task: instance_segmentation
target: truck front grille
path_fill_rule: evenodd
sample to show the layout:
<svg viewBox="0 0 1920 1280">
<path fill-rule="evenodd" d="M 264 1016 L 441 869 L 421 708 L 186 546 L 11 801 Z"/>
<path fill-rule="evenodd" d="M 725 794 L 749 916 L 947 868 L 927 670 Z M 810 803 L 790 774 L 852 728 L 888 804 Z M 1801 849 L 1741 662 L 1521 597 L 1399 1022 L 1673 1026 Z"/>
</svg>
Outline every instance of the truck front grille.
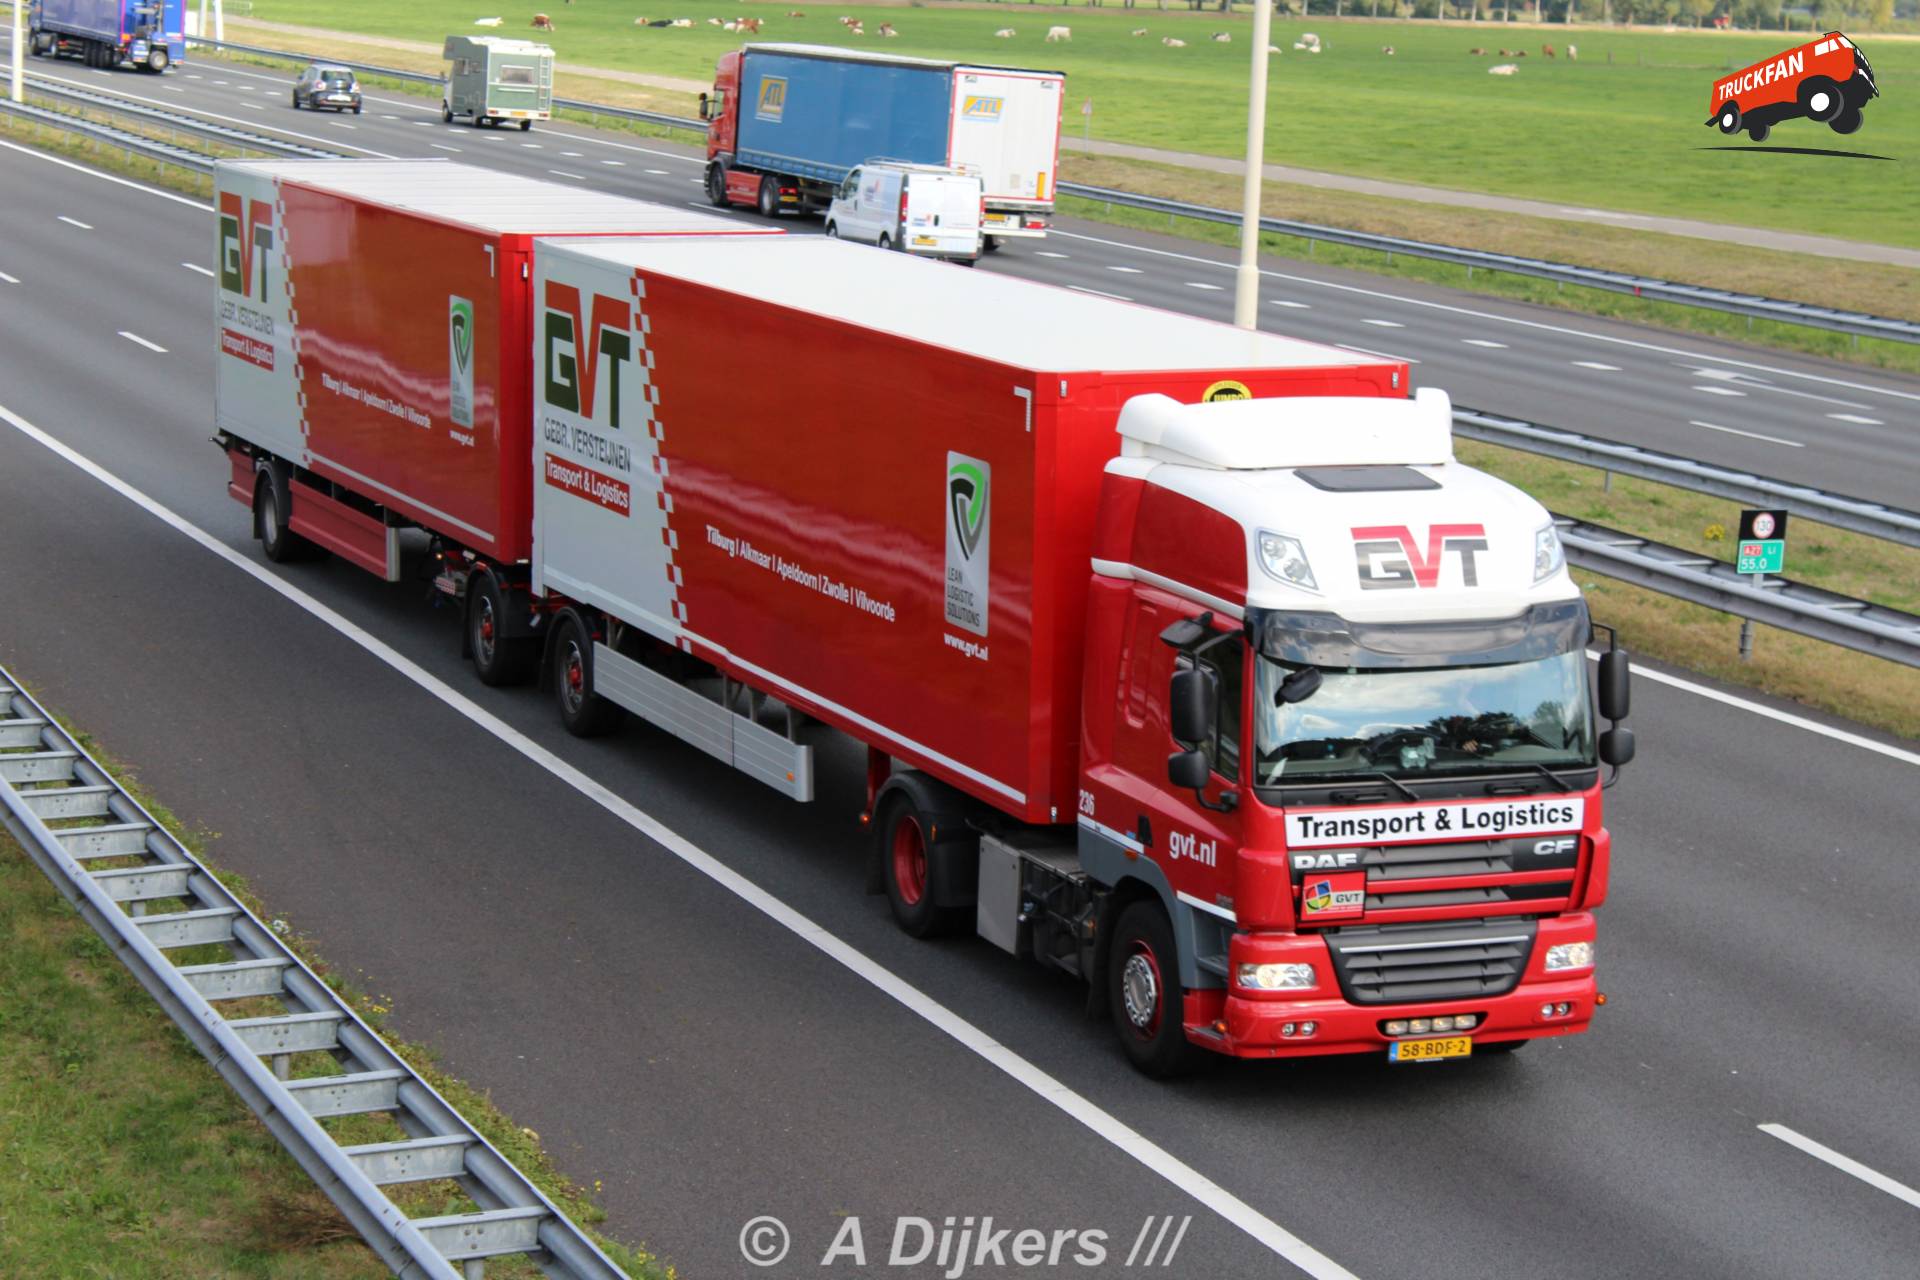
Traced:
<svg viewBox="0 0 1920 1280">
<path fill-rule="evenodd" d="M 1325 936 L 1338 980 L 1346 997 L 1355 1004 L 1414 1003 L 1499 996 L 1512 991 L 1526 970 L 1537 929 L 1533 920 L 1495 919 L 1460 925 L 1412 925 L 1356 926 L 1328 931 Z"/>
</svg>

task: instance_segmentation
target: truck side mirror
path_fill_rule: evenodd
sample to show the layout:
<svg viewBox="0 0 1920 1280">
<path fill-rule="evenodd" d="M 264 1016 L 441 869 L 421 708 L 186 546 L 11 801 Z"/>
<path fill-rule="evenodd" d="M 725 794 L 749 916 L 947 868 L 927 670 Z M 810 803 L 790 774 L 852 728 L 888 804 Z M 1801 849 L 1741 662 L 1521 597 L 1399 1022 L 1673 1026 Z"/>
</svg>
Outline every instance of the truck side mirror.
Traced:
<svg viewBox="0 0 1920 1280">
<path fill-rule="evenodd" d="M 1601 762 L 1617 769 L 1632 761 L 1636 752 L 1636 744 L 1633 730 L 1622 727 L 1613 727 L 1602 733 L 1598 741 L 1598 754 Z"/>
<path fill-rule="evenodd" d="M 703 92 L 698 96 L 698 115 L 703 120 L 711 120 L 709 95 Z"/>
<path fill-rule="evenodd" d="M 1171 736 L 1180 743 L 1195 744 L 1210 741 L 1214 732 L 1214 710 L 1217 699 L 1213 674 L 1202 667 L 1193 667 L 1174 672 L 1171 680 L 1170 711 Z"/>
<path fill-rule="evenodd" d="M 1598 665 L 1598 700 L 1601 716 L 1610 721 L 1617 721 L 1628 717 L 1630 704 L 1630 671 L 1627 651 L 1616 647 L 1601 653 Z"/>
<path fill-rule="evenodd" d="M 1202 791 L 1208 783 L 1210 775 L 1210 766 L 1207 756 L 1203 751 L 1196 749 L 1172 753 L 1168 760 L 1168 777 L 1175 788 Z"/>
<path fill-rule="evenodd" d="M 1304 667 L 1291 673 L 1282 680 L 1276 691 L 1275 698 L 1276 706 L 1300 702 L 1310 697 L 1320 688 L 1323 681 L 1323 674 L 1318 668 Z"/>
</svg>

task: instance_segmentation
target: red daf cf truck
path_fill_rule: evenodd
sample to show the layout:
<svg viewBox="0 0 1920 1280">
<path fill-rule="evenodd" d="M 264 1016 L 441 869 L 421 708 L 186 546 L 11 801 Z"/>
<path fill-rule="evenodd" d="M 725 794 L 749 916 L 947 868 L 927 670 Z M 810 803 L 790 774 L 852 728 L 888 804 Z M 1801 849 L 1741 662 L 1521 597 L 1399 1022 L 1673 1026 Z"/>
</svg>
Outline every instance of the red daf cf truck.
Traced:
<svg viewBox="0 0 1920 1280">
<path fill-rule="evenodd" d="M 1592 629 L 1546 512 L 1523 493 L 1453 460 L 1447 397 L 1408 389 L 1406 365 L 986 273 L 963 272 L 816 238 L 686 235 L 535 239 L 531 252 L 527 398 L 497 409 L 527 415 L 531 556 L 508 564 L 442 527 L 433 536 L 441 587 L 465 602 L 468 642 L 485 679 L 546 671 L 566 727 L 590 735 L 639 717 L 796 800 L 811 800 L 821 735 L 847 733 L 868 747 L 865 873 L 905 929 L 920 937 L 960 929 L 1086 980 L 1136 1066 L 1166 1075 L 1210 1051 L 1244 1057 L 1383 1052 L 1399 1062 L 1451 1058 L 1585 1029 L 1596 1005 L 1593 910 L 1606 896 L 1610 841 L 1601 820 L 1600 766 L 1631 757 L 1629 731 L 1597 733 L 1585 651 Z M 445 299 L 419 291 L 382 321 L 394 336 L 444 323 Z M 1623 652 L 1603 657 L 1598 703 L 1610 720 L 1627 712 Z M 429 400 L 449 374 L 418 361 Z M 263 447 L 229 431 L 229 446 L 257 459 Z"/>
</svg>

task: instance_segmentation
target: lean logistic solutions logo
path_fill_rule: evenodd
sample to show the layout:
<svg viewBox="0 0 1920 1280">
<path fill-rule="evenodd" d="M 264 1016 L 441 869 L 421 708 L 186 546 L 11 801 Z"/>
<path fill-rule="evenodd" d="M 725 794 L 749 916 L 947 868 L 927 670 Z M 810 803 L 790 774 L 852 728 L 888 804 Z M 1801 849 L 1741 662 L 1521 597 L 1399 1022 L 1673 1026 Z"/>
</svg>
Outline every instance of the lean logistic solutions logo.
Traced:
<svg viewBox="0 0 1920 1280">
<path fill-rule="evenodd" d="M 956 452 L 948 452 L 946 472 L 946 546 L 945 621 L 982 637 L 988 633 L 989 593 L 991 464 Z"/>
<path fill-rule="evenodd" d="M 1864 107 L 1880 94 L 1869 62 L 1853 41 L 1835 30 L 1811 42 L 1783 52 L 1715 81 L 1706 125 L 1716 126 L 1728 137 L 1745 131 L 1755 144 L 1764 141 L 1777 123 L 1802 118 L 1825 124 L 1837 134 L 1851 134 L 1862 128 Z"/>
<path fill-rule="evenodd" d="M 473 427 L 474 352 L 473 305 L 469 299 L 450 295 L 448 320 L 449 332 L 449 347 L 450 419 L 456 426 Z"/>
</svg>

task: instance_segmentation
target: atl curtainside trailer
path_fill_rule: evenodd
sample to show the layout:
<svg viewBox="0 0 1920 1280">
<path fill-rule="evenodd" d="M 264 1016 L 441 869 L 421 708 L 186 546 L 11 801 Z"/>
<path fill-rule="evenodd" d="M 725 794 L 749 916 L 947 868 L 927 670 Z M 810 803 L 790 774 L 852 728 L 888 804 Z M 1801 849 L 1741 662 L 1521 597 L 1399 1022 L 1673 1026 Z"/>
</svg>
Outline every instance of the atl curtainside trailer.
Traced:
<svg viewBox="0 0 1920 1280">
<path fill-rule="evenodd" d="M 815 749 L 836 732 L 867 746 L 865 880 L 912 935 L 971 929 L 1008 951 L 1080 976 L 1142 1071 L 1171 1075 L 1210 1051 L 1243 1057 L 1382 1052 L 1395 1061 L 1441 1061 L 1586 1029 L 1599 1002 L 1592 948 L 1611 857 L 1599 775 L 1632 757 L 1629 730 L 1597 731 L 1585 651 L 1593 630 L 1545 511 L 1523 493 L 1452 459 L 1450 405 L 1437 389 L 1409 396 L 1407 364 L 812 238 L 680 234 L 533 239 L 521 324 L 530 398 L 501 397 L 496 415 L 523 409 L 528 557 L 508 566 L 457 527 L 381 505 L 388 520 L 433 528 L 438 587 L 461 601 L 476 665 L 490 683 L 543 669 L 569 731 L 596 734 L 635 714 L 797 801 L 814 797 Z M 445 355 L 411 354 L 412 315 L 393 297 L 390 321 L 366 310 L 357 366 L 395 365 L 422 406 L 461 396 Z M 380 505 L 413 454 L 409 423 L 386 412 L 367 421 L 358 480 L 328 472 L 335 502 Z M 293 347 L 308 359 L 305 273 L 323 241 L 290 220 Z M 1610 721 L 1627 713 L 1624 653 L 1601 657 L 1598 709 Z M 434 276 L 407 303 L 440 336 L 445 282 Z M 257 471 L 280 455 L 228 435 Z M 355 244 L 403 233 L 384 219 L 362 225 Z M 296 514 L 314 490 L 288 490 Z"/>
</svg>

